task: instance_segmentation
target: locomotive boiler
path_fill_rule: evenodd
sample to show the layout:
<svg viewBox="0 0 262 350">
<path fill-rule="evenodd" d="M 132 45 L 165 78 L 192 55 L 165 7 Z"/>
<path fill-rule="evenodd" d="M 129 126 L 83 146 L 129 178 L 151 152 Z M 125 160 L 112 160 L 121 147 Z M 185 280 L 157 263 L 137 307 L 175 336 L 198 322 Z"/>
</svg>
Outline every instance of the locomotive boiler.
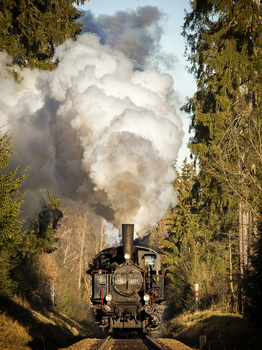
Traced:
<svg viewBox="0 0 262 350">
<path fill-rule="evenodd" d="M 122 224 L 122 239 L 123 245 L 102 250 L 95 256 L 88 272 L 92 275 L 92 295 L 91 300 L 93 305 L 96 321 L 102 329 L 111 333 L 115 330 L 134 329 L 146 332 L 158 329 L 162 321 L 162 317 L 164 309 L 164 276 L 162 270 L 162 260 L 159 254 L 150 248 L 133 245 L 134 228 L 134 224 Z"/>
</svg>

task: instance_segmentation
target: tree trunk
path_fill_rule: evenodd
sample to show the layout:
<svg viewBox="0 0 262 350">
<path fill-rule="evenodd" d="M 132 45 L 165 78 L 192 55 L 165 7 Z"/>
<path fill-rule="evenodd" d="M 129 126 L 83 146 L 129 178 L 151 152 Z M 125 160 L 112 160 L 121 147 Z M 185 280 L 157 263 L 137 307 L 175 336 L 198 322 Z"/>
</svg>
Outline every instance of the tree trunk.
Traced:
<svg viewBox="0 0 262 350">
<path fill-rule="evenodd" d="M 233 277 L 233 271 L 232 254 L 232 246 L 230 236 L 229 238 L 229 276 L 230 286 L 231 298 L 232 312 L 236 312 L 238 310 L 235 310 L 235 305 L 236 297 L 234 292 Z"/>
<path fill-rule="evenodd" d="M 85 213 L 84 216 L 85 214 L 83 225 L 82 231 L 80 232 L 79 237 L 80 250 L 79 255 L 79 272 L 78 283 L 78 287 L 79 291 L 81 289 L 81 285 L 83 268 L 83 255 L 85 242 L 85 238 L 86 232 L 85 232 L 87 228 L 87 218 Z"/>
</svg>

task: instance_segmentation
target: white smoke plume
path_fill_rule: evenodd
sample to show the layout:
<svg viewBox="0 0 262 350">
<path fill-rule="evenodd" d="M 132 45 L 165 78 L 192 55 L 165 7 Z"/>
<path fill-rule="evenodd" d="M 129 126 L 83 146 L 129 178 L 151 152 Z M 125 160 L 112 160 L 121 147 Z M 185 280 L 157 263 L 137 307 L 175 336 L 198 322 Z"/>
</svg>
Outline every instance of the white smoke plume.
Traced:
<svg viewBox="0 0 262 350">
<path fill-rule="evenodd" d="M 103 45 L 96 34 L 85 33 L 77 37 L 76 41 L 69 40 L 56 49 L 55 59 L 59 60 L 58 67 L 52 72 L 15 68 L 21 79 L 20 84 L 14 80 L 12 72 L 7 70 L 6 65 L 12 59 L 6 54 L 0 52 L 0 125 L 4 125 L 1 131 L 11 131 L 14 148 L 13 164 L 28 168 L 28 177 L 26 183 L 28 190 L 26 206 L 28 212 L 36 209 L 39 192 L 47 188 L 62 198 L 92 206 L 100 215 L 118 227 L 123 223 L 134 223 L 138 232 L 153 225 L 165 214 L 171 204 L 175 205 L 176 199 L 172 185 L 176 175 L 173 166 L 182 142 L 183 133 L 181 121 L 174 109 L 168 102 L 168 96 L 172 91 L 172 78 L 167 74 L 160 74 L 155 69 L 135 70 L 136 64 L 123 53 L 109 45 Z"/>
</svg>

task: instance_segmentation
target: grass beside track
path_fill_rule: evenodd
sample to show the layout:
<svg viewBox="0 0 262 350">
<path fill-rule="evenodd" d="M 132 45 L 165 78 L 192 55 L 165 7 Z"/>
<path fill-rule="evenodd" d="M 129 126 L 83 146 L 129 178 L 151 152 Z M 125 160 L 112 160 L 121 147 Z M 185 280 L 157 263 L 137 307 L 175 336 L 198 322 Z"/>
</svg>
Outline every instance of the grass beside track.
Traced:
<svg viewBox="0 0 262 350">
<path fill-rule="evenodd" d="M 35 350 L 55 350 L 59 348 L 66 347 L 84 338 L 94 334 L 91 323 L 84 327 L 58 312 L 36 311 L 27 303 L 18 298 L 12 299 L 4 298 L 0 298 L 0 350 Z M 176 317 L 167 324 L 164 330 L 164 336 L 176 339 L 195 349 L 199 349 L 199 336 L 204 335 L 207 337 L 207 345 L 203 350 L 262 350 L 262 329 L 256 329 L 250 322 L 239 315 L 214 311 L 197 311 L 192 313 L 188 312 Z"/>
<path fill-rule="evenodd" d="M 32 309 L 28 303 L 18 298 L 11 299 L 7 298 L 0 298 L 0 350 L 29 350 L 33 349 L 42 350 L 54 350 L 59 348 L 68 346 L 91 334 L 91 330 L 87 327 L 83 327 L 66 316 L 58 312 L 38 311 Z"/>
<path fill-rule="evenodd" d="M 216 311 L 197 311 L 193 313 L 188 312 L 178 316 L 168 323 L 165 329 L 165 334 L 167 337 L 174 338 L 196 349 L 199 349 L 199 336 L 205 335 L 207 340 L 207 346 L 202 349 L 217 350 L 262 350 L 262 329 L 257 329 L 253 327 L 251 323 L 240 315 L 220 312 Z"/>
</svg>

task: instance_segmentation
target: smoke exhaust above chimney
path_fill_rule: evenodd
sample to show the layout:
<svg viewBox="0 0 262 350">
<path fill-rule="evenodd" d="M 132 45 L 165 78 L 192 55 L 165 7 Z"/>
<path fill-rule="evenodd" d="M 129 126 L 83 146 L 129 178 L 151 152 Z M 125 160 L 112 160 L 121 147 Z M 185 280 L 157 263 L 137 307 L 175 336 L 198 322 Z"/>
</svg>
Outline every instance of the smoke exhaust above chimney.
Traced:
<svg viewBox="0 0 262 350">
<path fill-rule="evenodd" d="M 88 206 L 118 229 L 123 222 L 134 222 L 136 226 L 136 235 L 141 236 L 151 227 L 164 217 L 170 207 L 176 205 L 177 197 L 172 184 L 176 176 L 174 166 L 183 137 L 182 123 L 173 104 L 173 78 L 168 74 L 158 72 L 156 68 L 147 67 L 155 43 L 150 33 L 156 32 L 159 39 L 159 31 L 152 31 L 152 25 L 157 24 L 161 14 L 156 8 L 147 7 L 131 12 L 104 19 L 102 25 L 108 23 L 111 34 L 108 45 L 103 45 L 96 34 L 84 33 L 56 47 L 54 61 L 60 62 L 54 71 L 47 71 L 11 66 L 12 58 L 4 52 L 0 52 L 0 126 L 2 132 L 10 131 L 14 149 L 11 166 L 15 167 L 28 168 L 28 176 L 24 184 L 26 192 L 23 216 L 33 218 L 42 205 L 41 199 L 44 190 L 48 189 L 62 199 L 65 205 Z M 14 79 L 13 70 L 18 74 L 20 83 Z M 118 35 L 115 31 L 116 17 L 118 25 Z M 138 49 L 147 47 L 146 51 Z M 141 46 L 137 44 L 139 38 Z"/>
</svg>

